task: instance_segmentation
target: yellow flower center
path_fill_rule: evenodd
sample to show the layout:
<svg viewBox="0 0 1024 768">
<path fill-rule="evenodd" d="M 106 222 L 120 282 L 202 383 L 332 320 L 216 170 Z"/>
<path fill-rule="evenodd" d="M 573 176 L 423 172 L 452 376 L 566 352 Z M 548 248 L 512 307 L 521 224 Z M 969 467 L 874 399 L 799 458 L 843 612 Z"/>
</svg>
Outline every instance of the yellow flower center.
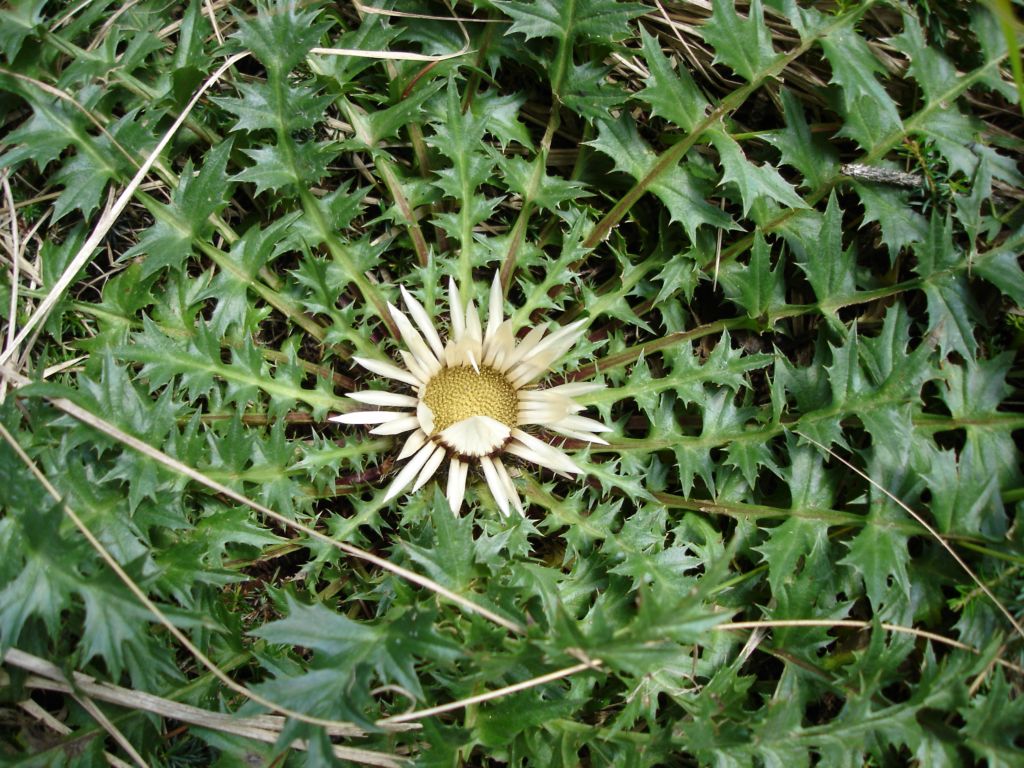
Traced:
<svg viewBox="0 0 1024 768">
<path fill-rule="evenodd" d="M 474 416 L 487 416 L 511 428 L 517 426 L 518 398 L 515 389 L 505 376 L 493 368 L 481 366 L 479 372 L 468 366 L 442 368 L 428 383 L 422 395 L 422 400 L 430 409 L 433 415 L 435 432 L 439 432 L 456 423 Z"/>
</svg>

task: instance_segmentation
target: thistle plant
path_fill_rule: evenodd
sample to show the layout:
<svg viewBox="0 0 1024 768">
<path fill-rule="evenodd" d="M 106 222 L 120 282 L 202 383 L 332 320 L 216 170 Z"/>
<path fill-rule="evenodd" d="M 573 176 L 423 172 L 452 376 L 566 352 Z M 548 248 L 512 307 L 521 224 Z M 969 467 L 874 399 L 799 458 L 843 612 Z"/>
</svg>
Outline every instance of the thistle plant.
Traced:
<svg viewBox="0 0 1024 768">
<path fill-rule="evenodd" d="M 0 11 L 0 307 L 0 623 L 1 757 L 18 765 L 959 765 L 1019 765 L 1024 744 L 1024 613 L 1019 322 L 1023 302 L 1020 29 L 1009 3 L 869 2 L 542 0 L 364 3 L 49 3 L 17 0 Z"/>
</svg>

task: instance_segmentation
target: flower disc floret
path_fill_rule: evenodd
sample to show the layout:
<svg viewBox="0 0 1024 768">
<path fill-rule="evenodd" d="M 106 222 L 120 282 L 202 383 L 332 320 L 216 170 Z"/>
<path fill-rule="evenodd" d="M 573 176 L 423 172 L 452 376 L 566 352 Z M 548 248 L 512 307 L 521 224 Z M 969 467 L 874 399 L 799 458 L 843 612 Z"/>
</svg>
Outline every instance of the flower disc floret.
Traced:
<svg viewBox="0 0 1024 768">
<path fill-rule="evenodd" d="M 475 371 L 470 365 L 442 369 L 426 384 L 421 400 L 432 412 L 434 429 L 440 432 L 457 423 L 475 416 L 489 417 L 511 429 L 517 426 L 518 397 L 515 389 L 505 376 L 495 369 L 484 366 Z"/>
</svg>

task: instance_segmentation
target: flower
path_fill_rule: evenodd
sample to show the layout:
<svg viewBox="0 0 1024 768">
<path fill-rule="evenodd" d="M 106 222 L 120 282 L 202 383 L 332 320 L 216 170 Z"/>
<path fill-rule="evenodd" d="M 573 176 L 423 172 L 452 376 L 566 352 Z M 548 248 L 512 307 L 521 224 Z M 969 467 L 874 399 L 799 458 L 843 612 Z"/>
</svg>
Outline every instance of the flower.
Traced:
<svg viewBox="0 0 1024 768">
<path fill-rule="evenodd" d="M 456 515 L 462 506 L 469 467 L 478 463 L 501 513 L 508 515 L 510 504 L 522 515 L 524 509 L 500 454 L 508 454 L 564 474 L 578 474 L 582 471 L 564 452 L 525 430 L 534 425 L 564 436 L 594 443 L 608 444 L 596 434 L 611 430 L 606 425 L 578 414 L 585 408 L 574 401 L 575 396 L 601 389 L 603 384 L 574 382 L 547 388 L 535 388 L 534 383 L 581 338 L 585 320 L 578 320 L 545 336 L 546 328 L 538 325 L 518 343 L 510 320 L 504 319 L 502 290 L 496 273 L 490 289 L 486 330 L 471 298 L 465 307 L 453 280 L 448 281 L 452 336 L 444 345 L 424 307 L 402 286 L 401 293 L 410 317 L 389 303 L 388 308 L 408 349 L 399 351 L 406 368 L 382 360 L 354 357 L 354 361 L 373 373 L 412 387 L 413 395 L 372 389 L 347 395 L 359 403 L 396 410 L 362 410 L 331 417 L 331 421 L 347 424 L 374 424 L 371 434 L 394 435 L 409 433 L 397 459 L 409 460 L 392 482 L 383 501 L 394 498 L 413 483 L 412 492 L 423 486 L 448 457 L 447 500 Z"/>
</svg>

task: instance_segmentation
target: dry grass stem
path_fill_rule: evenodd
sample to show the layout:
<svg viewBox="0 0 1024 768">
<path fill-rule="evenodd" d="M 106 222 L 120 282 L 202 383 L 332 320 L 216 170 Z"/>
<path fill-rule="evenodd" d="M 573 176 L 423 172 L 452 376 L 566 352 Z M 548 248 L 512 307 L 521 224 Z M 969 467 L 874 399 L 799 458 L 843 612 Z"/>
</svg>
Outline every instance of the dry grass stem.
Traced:
<svg viewBox="0 0 1024 768">
<path fill-rule="evenodd" d="M 62 736 L 71 736 L 74 732 L 71 728 L 51 714 L 32 699 L 26 699 L 18 703 L 19 708 L 38 720 L 51 730 Z M 131 768 L 131 764 L 106 751 L 102 754 L 108 764 L 114 768 Z M 6 682 L 4 673 L 0 670 L 0 680 Z M 25 682 L 30 683 L 32 678 Z"/>
<path fill-rule="evenodd" d="M 756 630 L 784 627 L 841 627 L 869 629 L 874 626 L 871 622 L 856 620 L 800 619 L 792 620 L 765 620 L 730 622 L 714 626 L 715 631 Z M 888 631 L 912 635 L 930 640 L 977 655 L 981 654 L 980 650 L 957 640 L 932 632 L 881 621 L 878 625 Z M 1024 674 L 1024 668 L 1004 659 L 996 658 L 994 662 L 1005 668 L 1020 674 Z"/>
<path fill-rule="evenodd" d="M 429 708 L 405 713 L 378 720 L 376 725 L 388 725 L 398 723 L 412 722 L 506 696 L 576 674 L 583 671 L 598 669 L 602 662 L 598 660 L 592 660 L 565 668 L 518 683 L 507 686 L 470 697 Z"/>
<path fill-rule="evenodd" d="M 93 719 L 129 756 L 135 765 L 139 768 L 149 768 L 148 764 L 124 735 L 110 720 L 95 703 L 92 699 L 85 695 L 72 689 L 67 691 Z"/>
<path fill-rule="evenodd" d="M 25 683 L 28 688 L 69 693 L 78 692 L 94 699 L 135 711 L 150 712 L 164 718 L 257 740 L 266 743 L 276 743 L 287 723 L 286 717 L 274 715 L 240 716 L 203 709 L 169 699 L 99 681 L 78 671 L 73 674 L 73 684 L 65 679 L 61 669 L 45 660 L 16 649 L 11 649 L 4 655 L 4 662 L 32 673 Z M 334 744 L 338 757 L 372 765 L 400 766 L 399 759 L 381 753 Z M 330 737 L 350 738 L 361 733 L 350 726 L 326 725 L 325 730 Z M 394 724 L 386 726 L 392 731 L 415 729 L 415 725 L 400 726 Z"/>
</svg>

